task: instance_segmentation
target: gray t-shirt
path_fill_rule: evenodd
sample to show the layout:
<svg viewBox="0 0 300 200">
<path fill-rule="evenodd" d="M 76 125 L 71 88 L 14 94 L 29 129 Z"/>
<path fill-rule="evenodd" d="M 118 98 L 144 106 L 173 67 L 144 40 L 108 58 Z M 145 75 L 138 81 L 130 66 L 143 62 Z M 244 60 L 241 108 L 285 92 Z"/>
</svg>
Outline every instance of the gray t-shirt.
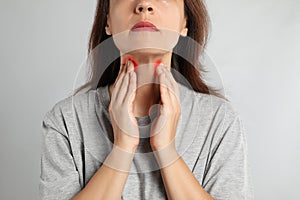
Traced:
<svg viewBox="0 0 300 200">
<path fill-rule="evenodd" d="M 175 142 L 177 151 L 201 185 L 215 200 L 236 200 L 253 199 L 253 190 L 249 169 L 246 134 L 240 117 L 229 102 L 215 96 L 196 92 L 178 82 L 180 95 L 181 113 L 177 128 Z M 70 199 L 82 189 L 96 172 L 112 149 L 113 141 L 113 131 L 108 110 L 110 99 L 107 85 L 72 97 L 66 98 L 58 102 L 46 114 L 42 123 L 42 147 L 39 192 L 41 199 Z M 123 200 L 148 199 L 160 200 L 167 198 L 160 171 L 151 150 L 148 138 L 142 137 L 133 160 L 130 171 L 122 196 Z M 151 124 L 155 115 L 136 117 L 140 130 L 140 134 L 149 134 Z"/>
</svg>

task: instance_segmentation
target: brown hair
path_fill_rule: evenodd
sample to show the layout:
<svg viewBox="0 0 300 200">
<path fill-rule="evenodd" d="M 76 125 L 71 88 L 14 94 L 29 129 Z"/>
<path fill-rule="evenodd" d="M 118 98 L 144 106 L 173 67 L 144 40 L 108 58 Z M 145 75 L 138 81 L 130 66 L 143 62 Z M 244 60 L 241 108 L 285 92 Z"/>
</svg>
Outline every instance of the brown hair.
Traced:
<svg viewBox="0 0 300 200">
<path fill-rule="evenodd" d="M 187 24 L 188 32 L 187 37 L 180 36 L 178 43 L 173 50 L 171 62 L 171 67 L 180 73 L 189 83 L 194 91 L 202 93 L 215 95 L 228 101 L 223 95 L 219 93 L 219 90 L 211 88 L 210 86 L 206 85 L 202 78 L 202 72 L 207 72 L 204 67 L 200 62 L 200 55 L 203 53 L 206 46 L 209 33 L 209 23 L 210 21 L 206 7 L 203 0 L 184 0 L 184 11 L 187 18 Z M 96 48 L 99 44 L 113 36 L 106 34 L 105 29 L 107 19 L 107 15 L 109 12 L 109 0 L 98 0 L 94 21 L 89 40 L 88 49 L 88 55 L 91 56 L 91 63 L 88 82 L 77 89 L 74 94 L 85 88 L 93 89 L 93 85 L 97 88 L 101 86 L 110 85 L 114 83 L 117 77 L 120 67 L 120 59 L 116 59 L 111 63 L 107 63 L 107 69 L 103 72 L 103 65 L 101 65 L 101 58 L 106 58 L 111 56 L 111 54 L 117 54 L 120 52 L 114 44 L 110 44 L 113 48 L 109 51 L 106 49 L 96 51 Z M 103 74 L 100 79 L 99 75 Z M 95 56 L 97 51 L 99 53 Z"/>
</svg>

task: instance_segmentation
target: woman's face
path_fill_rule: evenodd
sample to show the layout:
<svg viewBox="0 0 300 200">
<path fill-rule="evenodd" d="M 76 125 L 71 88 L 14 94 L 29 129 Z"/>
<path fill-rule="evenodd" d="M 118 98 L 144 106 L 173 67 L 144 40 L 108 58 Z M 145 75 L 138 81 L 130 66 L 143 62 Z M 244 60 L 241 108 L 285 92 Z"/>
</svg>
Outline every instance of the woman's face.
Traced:
<svg viewBox="0 0 300 200">
<path fill-rule="evenodd" d="M 174 48 L 178 41 L 179 35 L 185 36 L 187 35 L 186 20 L 184 13 L 184 0 L 110 0 L 110 8 L 109 13 L 107 16 L 107 23 L 108 27 L 106 30 L 106 34 L 112 34 L 115 43 L 122 53 L 126 53 L 130 51 L 139 50 L 148 48 L 155 49 L 155 51 L 169 51 Z M 142 21 L 146 21 L 151 23 L 157 27 L 157 31 L 149 31 L 145 30 L 139 31 L 133 31 L 132 28 L 135 24 Z"/>
</svg>

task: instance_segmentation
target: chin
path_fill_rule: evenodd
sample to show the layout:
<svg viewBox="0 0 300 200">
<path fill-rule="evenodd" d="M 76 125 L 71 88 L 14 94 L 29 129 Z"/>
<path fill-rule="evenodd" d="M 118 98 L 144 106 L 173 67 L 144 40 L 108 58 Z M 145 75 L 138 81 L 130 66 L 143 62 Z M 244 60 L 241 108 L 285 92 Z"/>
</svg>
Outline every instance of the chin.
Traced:
<svg viewBox="0 0 300 200">
<path fill-rule="evenodd" d="M 149 55 L 160 55 L 165 54 L 171 51 L 167 51 L 162 49 L 148 48 L 141 49 L 143 48 L 141 48 L 130 52 L 130 54 L 139 55 L 143 54 L 147 55 L 151 54 Z"/>
<path fill-rule="evenodd" d="M 169 52 L 173 50 L 177 43 L 179 38 L 179 34 L 174 32 L 167 31 L 155 32 L 150 32 L 146 31 L 138 32 L 126 31 L 128 32 L 123 32 L 113 36 L 113 39 L 115 44 L 120 51 L 124 53 L 133 52 L 149 53 L 156 54 Z"/>
</svg>

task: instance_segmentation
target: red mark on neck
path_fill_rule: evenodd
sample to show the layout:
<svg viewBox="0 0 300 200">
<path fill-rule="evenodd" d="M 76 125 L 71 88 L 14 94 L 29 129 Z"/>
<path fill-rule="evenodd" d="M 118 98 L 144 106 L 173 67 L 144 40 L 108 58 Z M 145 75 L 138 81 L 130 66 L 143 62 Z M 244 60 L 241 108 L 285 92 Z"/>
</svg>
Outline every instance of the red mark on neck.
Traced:
<svg viewBox="0 0 300 200">
<path fill-rule="evenodd" d="M 157 67 L 162 63 L 162 59 L 159 59 L 155 61 L 154 68 L 153 67 L 155 78 L 157 76 L 156 71 Z"/>
<path fill-rule="evenodd" d="M 138 65 L 138 63 L 134 57 L 130 56 L 127 55 L 124 59 L 123 64 L 124 65 L 126 64 L 127 60 L 131 60 L 132 61 L 134 65 L 134 70 Z M 156 70 L 158 66 L 162 63 L 162 59 L 157 59 L 154 64 L 153 71 L 156 77 Z"/>
<path fill-rule="evenodd" d="M 123 65 L 125 65 L 127 61 L 127 60 L 131 60 L 134 65 L 134 69 L 135 68 L 138 66 L 138 62 L 133 58 L 135 57 L 130 56 L 126 56 L 124 59 Z"/>
</svg>

